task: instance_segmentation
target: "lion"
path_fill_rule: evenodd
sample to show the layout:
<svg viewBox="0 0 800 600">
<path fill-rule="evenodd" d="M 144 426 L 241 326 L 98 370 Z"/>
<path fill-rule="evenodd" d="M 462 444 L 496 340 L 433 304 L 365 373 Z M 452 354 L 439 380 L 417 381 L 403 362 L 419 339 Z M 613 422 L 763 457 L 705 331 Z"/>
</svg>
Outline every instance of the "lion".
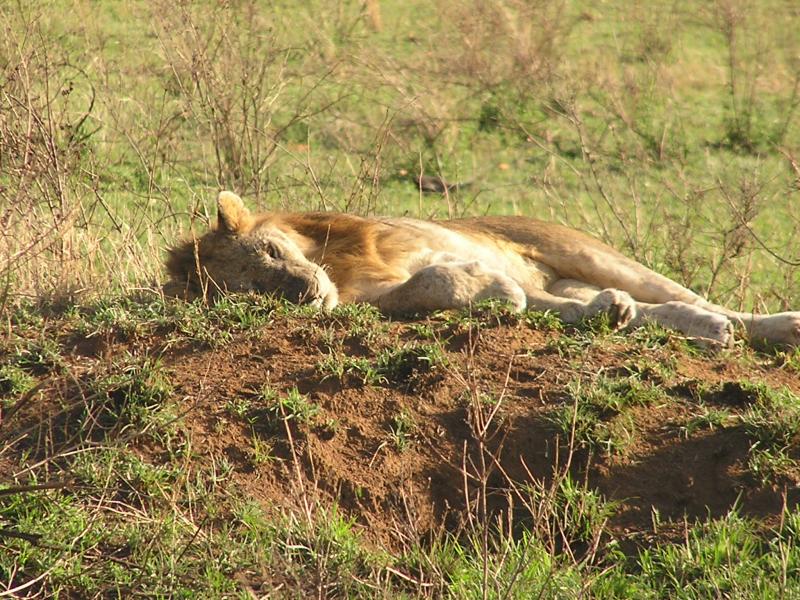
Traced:
<svg viewBox="0 0 800 600">
<path fill-rule="evenodd" d="M 587 234 L 558 224 L 517 216 L 489 216 L 429 222 L 410 218 L 370 218 L 331 212 L 251 213 L 238 195 L 226 190 L 218 194 L 218 226 L 197 239 L 183 242 L 169 250 L 166 265 L 171 278 L 164 291 L 189 299 L 240 290 L 279 295 L 291 301 L 330 309 L 341 303 L 370 303 L 391 317 L 467 307 L 481 300 L 493 298 L 507 301 L 516 310 L 552 311 L 569 325 L 604 312 L 614 328 L 636 327 L 650 321 L 715 346 L 729 347 L 734 341 L 734 325 L 741 327 L 750 343 L 795 347 L 800 345 L 800 311 L 766 315 L 737 312 L 712 303 L 670 279 L 655 272 Z"/>
</svg>

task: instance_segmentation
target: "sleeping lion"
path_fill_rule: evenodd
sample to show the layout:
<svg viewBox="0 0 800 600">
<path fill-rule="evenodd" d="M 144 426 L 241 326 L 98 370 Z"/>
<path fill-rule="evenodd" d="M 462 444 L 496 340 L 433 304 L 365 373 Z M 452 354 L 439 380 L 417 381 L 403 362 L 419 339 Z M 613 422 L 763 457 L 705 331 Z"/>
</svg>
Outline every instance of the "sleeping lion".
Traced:
<svg viewBox="0 0 800 600">
<path fill-rule="evenodd" d="M 728 346 L 733 342 L 734 324 L 742 328 L 751 342 L 793 347 L 800 345 L 800 312 L 760 315 L 736 312 L 714 304 L 675 282 L 651 270 L 588 235 L 565 226 L 522 217 L 482 217 L 433 222 L 408 218 L 369 218 L 337 213 L 251 213 L 238 195 L 224 190 L 218 197 L 218 226 L 198 239 L 184 242 L 170 250 L 166 264 L 171 279 L 164 290 L 186 298 L 211 296 L 224 291 L 252 291 L 278 294 L 292 301 L 330 309 L 339 303 L 368 302 L 390 316 L 464 307 L 487 298 L 505 299 L 518 310 L 552 311 L 569 324 L 605 312 L 615 328 L 635 327 L 649 320 L 714 345 Z"/>
</svg>

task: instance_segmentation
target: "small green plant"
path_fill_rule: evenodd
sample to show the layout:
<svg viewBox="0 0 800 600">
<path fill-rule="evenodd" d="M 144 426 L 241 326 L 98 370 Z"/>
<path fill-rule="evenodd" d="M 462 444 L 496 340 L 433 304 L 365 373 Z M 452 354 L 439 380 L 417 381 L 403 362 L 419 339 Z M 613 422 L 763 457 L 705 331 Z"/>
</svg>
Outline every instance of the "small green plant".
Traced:
<svg viewBox="0 0 800 600">
<path fill-rule="evenodd" d="M 639 356 L 625 364 L 623 368 L 629 375 L 654 384 L 662 384 L 667 381 L 675 374 L 677 367 L 677 360 L 674 354 L 669 354 L 658 359 L 652 358 L 648 356 Z"/>
<path fill-rule="evenodd" d="M 254 431 L 251 436 L 251 441 L 252 445 L 251 450 L 251 459 L 254 465 L 258 466 L 268 464 L 274 460 L 273 447 L 272 443 L 263 439 Z"/>
<path fill-rule="evenodd" d="M 278 391 L 269 384 L 263 384 L 261 388 L 256 391 L 255 395 L 255 399 L 260 403 L 264 405 L 271 405 L 278 399 L 279 395 Z"/>
<path fill-rule="evenodd" d="M 403 410 L 392 418 L 390 425 L 390 438 L 397 451 L 402 452 L 406 450 L 412 442 L 415 436 L 417 429 L 417 425 L 413 416 L 408 412 Z"/>
<path fill-rule="evenodd" d="M 123 340 L 143 335 L 150 329 L 149 318 L 155 316 L 147 309 L 152 307 L 142 303 L 138 303 L 127 297 L 110 297 L 101 299 L 90 306 L 82 308 L 76 307 L 72 314 L 72 319 L 75 323 L 74 327 L 77 333 L 88 338 L 94 337 L 102 334 L 118 334 Z"/>
<path fill-rule="evenodd" d="M 635 426 L 629 414 L 612 414 L 601 417 L 597 411 L 588 406 L 579 404 L 577 407 L 565 405 L 552 412 L 548 418 L 565 437 L 569 441 L 574 426 L 574 438 L 578 446 L 596 449 L 608 454 L 622 453 L 635 437 Z"/>
<path fill-rule="evenodd" d="M 325 377 L 334 377 L 341 382 L 344 382 L 347 377 L 354 377 L 363 385 L 380 385 L 386 382 L 385 378 L 378 369 L 369 359 L 362 357 L 354 357 L 346 355 L 341 352 L 331 351 L 323 360 L 317 363 L 316 370 Z"/>
<path fill-rule="evenodd" d="M 533 311 L 529 310 L 524 313 L 524 322 L 533 329 L 539 330 L 560 332 L 564 330 L 564 323 L 554 311 Z"/>
<path fill-rule="evenodd" d="M 612 327 L 610 314 L 605 312 L 601 312 L 596 315 L 584 318 L 577 324 L 577 329 L 592 337 L 604 337 L 615 333 L 617 331 Z"/>
<path fill-rule="evenodd" d="M 562 545 L 573 548 L 592 546 L 600 541 L 601 537 L 605 535 L 608 521 L 617 511 L 618 504 L 607 500 L 600 492 L 577 480 L 567 472 L 554 480 L 549 488 L 525 486 L 520 497 L 526 507 L 540 514 L 539 530 L 541 539 L 549 539 L 547 543 Z M 613 555 L 614 541 L 609 539 L 608 549 L 609 556 Z"/>
<path fill-rule="evenodd" d="M 789 456 L 786 448 L 761 448 L 757 442 L 750 448 L 748 456 L 748 467 L 753 476 L 763 485 L 788 481 L 795 485 L 800 484 L 800 464 Z"/>
<path fill-rule="evenodd" d="M 212 314 L 200 300 L 189 303 L 178 302 L 175 307 L 175 335 L 172 342 L 180 342 L 189 341 L 204 346 L 215 348 L 229 343 L 232 339 L 232 332 L 227 328 L 220 328 L 215 321 L 210 318 Z"/>
<path fill-rule="evenodd" d="M 579 404 L 575 405 L 569 405 L 565 404 L 548 414 L 547 419 L 568 441 L 574 429 L 575 440 L 581 444 L 590 445 L 594 443 L 596 445 L 602 445 L 604 440 L 597 440 L 595 434 L 595 430 L 599 422 L 598 416 L 592 411 L 583 405 Z"/>
<path fill-rule="evenodd" d="M 560 481 L 556 497 L 557 506 L 553 511 L 553 517 L 562 520 L 559 527 L 568 542 L 591 542 L 599 537 L 606 526 L 608 519 L 615 513 L 617 505 L 604 499 L 599 492 L 590 488 L 567 475 Z"/>
<path fill-rule="evenodd" d="M 210 307 L 209 316 L 220 328 L 226 328 L 237 331 L 244 331 L 262 327 L 270 322 L 277 302 L 272 296 L 260 294 L 246 294 L 242 295 L 228 294 L 220 298 Z"/>
<path fill-rule="evenodd" d="M 675 337 L 674 333 L 660 325 L 652 321 L 646 321 L 643 325 L 626 332 L 629 337 L 638 344 L 643 345 L 649 349 L 653 349 L 663 347 L 670 343 Z"/>
<path fill-rule="evenodd" d="M 325 439 L 329 439 L 333 437 L 341 430 L 342 426 L 341 421 L 335 418 L 330 417 L 321 424 L 320 429 L 322 435 Z"/>
<path fill-rule="evenodd" d="M 494 320 L 497 325 L 516 323 L 519 318 L 519 313 L 514 307 L 512 303 L 506 300 L 495 298 L 490 298 L 473 304 L 470 311 L 473 314 L 484 320 L 489 321 Z"/>
<path fill-rule="evenodd" d="M 84 454 L 76 455 L 75 460 L 71 462 L 74 475 L 84 484 L 99 487 L 109 484 L 109 477 L 117 481 L 122 482 L 137 494 L 148 495 L 155 497 L 159 496 L 180 478 L 181 470 L 176 464 L 154 465 L 144 460 L 135 453 L 123 448 L 108 448 L 89 456 Z"/>
<path fill-rule="evenodd" d="M 645 383 L 637 375 L 623 378 L 611 378 L 604 376 L 600 376 L 589 385 L 579 386 L 574 383 L 567 387 L 573 394 L 583 390 L 583 397 L 588 404 L 597 408 L 602 411 L 622 412 L 626 408 L 632 406 L 643 406 L 653 404 L 665 398 L 662 390 L 656 386 Z"/>
<path fill-rule="evenodd" d="M 352 357 L 339 352 L 331 352 L 317 364 L 317 370 L 327 376 L 333 376 L 343 382 L 347 376 L 355 377 L 364 385 L 383 385 L 389 383 L 409 382 L 419 375 L 447 365 L 447 358 L 441 346 L 435 343 L 425 344 L 413 343 L 404 347 L 387 349 L 380 352 L 374 361 L 364 357 Z"/>
<path fill-rule="evenodd" d="M 800 348 L 789 351 L 777 351 L 775 354 L 775 361 L 776 365 L 783 367 L 792 371 L 795 373 L 800 374 Z"/>
<path fill-rule="evenodd" d="M 299 324 L 298 330 L 310 339 L 316 339 L 318 344 L 329 352 L 341 349 L 344 339 L 357 340 L 368 347 L 378 338 L 388 332 L 388 324 L 382 317 L 377 308 L 372 305 L 364 303 L 346 303 L 338 305 L 331 311 L 317 311 L 312 315 L 307 315 L 305 322 Z"/>
<path fill-rule="evenodd" d="M 267 410 L 277 419 L 294 421 L 298 423 L 307 425 L 313 421 L 319 412 L 319 406 L 310 401 L 306 395 L 300 393 L 296 387 L 288 390 L 284 396 L 273 395 L 271 389 L 262 400 L 268 403 Z"/>
<path fill-rule="evenodd" d="M 44 374 L 58 368 L 62 363 L 61 350 L 56 340 L 50 337 L 44 337 L 39 340 L 25 340 L 17 346 L 12 355 L 9 362 L 13 365 L 29 373 L 36 374 Z"/>
<path fill-rule="evenodd" d="M 94 381 L 92 386 L 106 409 L 119 421 L 142 427 L 150 423 L 158 425 L 170 419 L 172 415 L 166 404 L 172 393 L 173 387 L 159 361 L 146 357 L 142 359 L 129 356 L 113 369 L 109 374 Z"/>
<path fill-rule="evenodd" d="M 681 435 L 686 438 L 689 438 L 699 431 L 706 430 L 714 430 L 724 428 L 730 424 L 734 418 L 731 412 L 725 409 L 714 408 L 701 403 L 696 412 L 692 414 L 688 421 L 680 427 Z"/>
<path fill-rule="evenodd" d="M 480 301 L 462 309 L 438 312 L 435 316 L 441 317 L 445 327 L 460 331 L 490 327 L 495 327 L 505 324 L 518 323 L 520 315 L 509 302 L 499 299 L 492 298 Z"/>
<path fill-rule="evenodd" d="M 342 352 L 342 342 L 340 333 L 333 327 L 327 324 L 320 324 L 308 322 L 300 325 L 297 331 L 305 334 L 309 334 L 310 339 L 315 339 L 311 336 L 316 336 L 317 342 L 317 346 L 322 350 L 326 351 L 330 354 L 338 352 Z"/>
<path fill-rule="evenodd" d="M 32 302 L 23 299 L 22 298 L 8 307 L 9 318 L 11 325 L 19 331 L 31 329 L 41 329 L 44 324 L 44 320 L 43 311 Z"/>
<path fill-rule="evenodd" d="M 12 364 L 7 364 L 0 367 L 0 398 L 4 399 L 17 397 L 29 391 L 35 384 L 35 379 L 19 366 Z"/>
<path fill-rule="evenodd" d="M 581 331 L 575 330 L 555 336 L 547 340 L 545 350 L 549 352 L 555 352 L 562 358 L 570 358 L 580 354 L 590 347 L 594 342 L 592 337 Z"/>
<path fill-rule="evenodd" d="M 376 368 L 379 373 L 388 380 L 395 382 L 405 382 L 421 374 L 433 371 L 447 365 L 447 358 L 440 344 L 432 343 L 424 343 L 422 344 L 413 344 L 399 348 L 392 348 L 382 352 L 378 355 Z"/>
<path fill-rule="evenodd" d="M 254 294 L 228 294 L 218 298 L 210 307 L 198 300 L 190 303 L 179 303 L 175 305 L 176 312 L 173 318 L 178 331 L 183 337 L 210 347 L 216 347 L 231 342 L 234 333 L 258 330 L 271 321 L 279 301 L 268 295 Z"/>
<path fill-rule="evenodd" d="M 481 329 L 487 325 L 483 322 L 478 317 L 471 314 L 464 314 L 460 312 L 446 311 L 441 311 L 433 313 L 432 318 L 441 319 L 442 326 L 438 329 L 443 330 L 452 330 L 456 332 Z"/>
<path fill-rule="evenodd" d="M 353 337 L 370 338 L 385 330 L 385 322 L 379 310 L 373 305 L 366 303 L 345 303 L 337 305 L 330 313 L 320 313 L 318 319 L 322 321 L 329 321 L 337 324 L 344 329 Z"/>
<path fill-rule="evenodd" d="M 108 395 L 118 396 L 127 404 L 133 404 L 145 406 L 158 404 L 166 400 L 172 392 L 172 387 L 158 360 L 147 358 L 140 360 L 130 356 L 118 369 L 115 373 L 100 381 L 99 388 Z"/>
<path fill-rule="evenodd" d="M 229 413 L 240 418 L 247 418 L 253 407 L 253 403 L 251 399 L 237 395 L 235 398 L 227 401 L 226 408 Z"/>
<path fill-rule="evenodd" d="M 429 323 L 413 323 L 408 326 L 409 330 L 414 333 L 416 337 L 428 340 L 432 340 L 436 338 L 436 331 L 433 326 Z"/>
</svg>

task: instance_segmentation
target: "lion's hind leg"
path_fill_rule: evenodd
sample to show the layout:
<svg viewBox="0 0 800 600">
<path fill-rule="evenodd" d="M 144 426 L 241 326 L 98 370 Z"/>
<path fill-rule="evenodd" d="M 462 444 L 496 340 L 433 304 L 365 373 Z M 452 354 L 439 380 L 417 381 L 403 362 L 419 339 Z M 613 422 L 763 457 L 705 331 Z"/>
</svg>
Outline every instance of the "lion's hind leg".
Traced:
<svg viewBox="0 0 800 600">
<path fill-rule="evenodd" d="M 575 292 L 581 285 L 588 286 L 596 292 L 602 288 L 615 288 L 624 290 L 636 299 L 640 315 L 634 324 L 644 319 L 651 319 L 667 327 L 678 330 L 691 337 L 710 339 L 724 345 L 729 344 L 732 338 L 730 321 L 743 327 L 751 343 L 795 347 L 800 347 L 800 312 L 788 312 L 771 315 L 758 315 L 734 311 L 712 303 L 689 289 L 600 243 L 575 233 L 566 233 L 544 239 L 545 245 L 539 237 L 531 242 L 536 249 L 536 259 L 554 270 L 562 279 L 547 288 L 552 293 L 562 295 L 559 286 L 564 286 L 563 296 L 587 300 L 587 292 Z"/>
<path fill-rule="evenodd" d="M 396 315 L 430 312 L 436 310 L 467 307 L 472 303 L 491 298 L 507 300 L 517 309 L 551 310 L 559 315 L 565 322 L 574 323 L 599 313 L 607 313 L 615 327 L 624 327 L 636 317 L 636 303 L 626 292 L 612 289 L 592 292 L 591 297 L 571 299 L 529 286 L 524 288 L 507 274 L 491 268 L 479 261 L 464 262 L 444 262 L 431 265 L 416 272 L 406 281 L 390 289 L 372 302 L 385 313 Z"/>
<path fill-rule="evenodd" d="M 548 286 L 547 293 L 556 297 L 576 300 L 581 303 L 581 313 L 573 318 L 562 310 L 561 317 L 565 322 L 572 323 L 576 322 L 582 318 L 591 317 L 597 314 L 604 313 L 609 315 L 612 326 L 623 329 L 637 319 L 638 315 L 637 303 L 628 293 L 622 290 L 612 288 L 604 289 L 586 283 L 571 279 L 560 279 Z M 530 308 L 536 307 L 529 301 Z"/>
<path fill-rule="evenodd" d="M 759 315 L 744 313 L 734 313 L 733 319 L 744 327 L 751 342 L 755 345 L 761 345 L 789 347 L 800 347 L 800 312 L 785 312 L 768 315 Z"/>
<path fill-rule="evenodd" d="M 734 339 L 734 329 L 733 324 L 728 317 L 723 314 L 711 311 L 696 305 L 678 301 L 672 301 L 661 304 L 652 304 L 638 303 L 640 318 L 632 324 L 637 327 L 647 321 L 653 321 L 667 328 L 682 332 L 687 336 L 702 342 L 711 342 L 714 346 L 728 347 L 732 346 Z"/>
<path fill-rule="evenodd" d="M 658 304 L 636 302 L 636 315 L 629 324 L 634 327 L 640 326 L 650 320 L 664 327 L 678 331 L 689 337 L 705 342 L 710 342 L 715 346 L 729 347 L 733 341 L 733 326 L 730 320 L 724 315 L 693 304 L 679 301 L 671 301 Z M 548 288 L 554 294 L 589 302 L 603 293 L 597 286 L 570 279 L 562 279 L 557 281 Z"/>
<path fill-rule="evenodd" d="M 635 302 L 628 294 L 619 290 L 606 290 L 593 294 L 592 298 L 586 301 L 564 298 L 540 289 L 523 288 L 511 277 L 478 261 L 437 263 L 421 269 L 405 282 L 391 289 L 373 301 L 384 313 L 401 315 L 453 308 L 461 308 L 485 299 L 494 298 L 508 300 L 516 309 L 551 310 L 559 315 L 565 322 L 574 323 L 582 319 L 602 312 L 609 314 L 613 326 L 624 327 L 636 316 Z"/>
</svg>

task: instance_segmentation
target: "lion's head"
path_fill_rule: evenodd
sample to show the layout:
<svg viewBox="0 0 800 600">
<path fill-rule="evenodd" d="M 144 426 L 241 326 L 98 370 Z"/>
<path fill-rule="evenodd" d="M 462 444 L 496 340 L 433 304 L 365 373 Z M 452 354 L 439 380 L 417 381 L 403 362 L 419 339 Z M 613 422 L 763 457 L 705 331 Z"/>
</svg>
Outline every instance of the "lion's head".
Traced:
<svg viewBox="0 0 800 600">
<path fill-rule="evenodd" d="M 220 293 L 250 291 L 281 296 L 293 302 L 307 303 L 330 309 L 338 303 L 337 289 L 321 266 L 307 259 L 292 239 L 268 218 L 255 218 L 236 194 L 224 191 L 218 195 L 218 224 L 216 228 L 195 240 L 186 241 L 169 250 L 166 266 L 171 279 L 164 287 L 166 293 L 190 299 L 198 297 L 214 297 Z"/>
</svg>

